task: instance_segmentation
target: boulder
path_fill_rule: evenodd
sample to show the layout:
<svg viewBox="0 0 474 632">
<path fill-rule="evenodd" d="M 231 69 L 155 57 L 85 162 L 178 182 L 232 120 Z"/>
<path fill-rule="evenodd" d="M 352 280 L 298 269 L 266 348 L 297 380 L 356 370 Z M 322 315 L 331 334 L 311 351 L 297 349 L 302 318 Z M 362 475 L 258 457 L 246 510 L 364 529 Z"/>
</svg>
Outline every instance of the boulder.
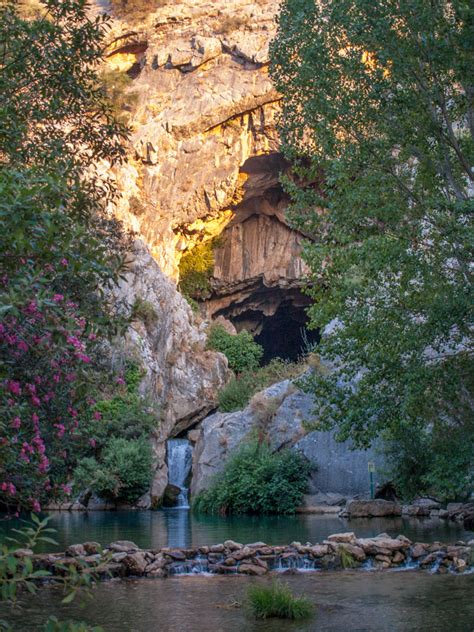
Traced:
<svg viewBox="0 0 474 632">
<path fill-rule="evenodd" d="M 421 543 L 417 543 L 412 546 L 410 550 L 411 556 L 415 559 L 417 559 L 426 555 L 428 551 L 427 550 L 428 548 L 426 544 Z"/>
<path fill-rule="evenodd" d="M 311 554 L 315 557 L 322 557 L 328 554 L 329 552 L 329 547 L 326 545 L 313 545 L 310 550 Z"/>
<path fill-rule="evenodd" d="M 424 507 L 428 509 L 439 509 L 441 508 L 441 504 L 437 501 L 431 498 L 419 498 L 415 500 L 414 500 L 412 504 L 412 505 L 420 507 Z"/>
<path fill-rule="evenodd" d="M 395 502 L 379 499 L 375 500 L 353 500 L 348 503 L 346 507 L 347 512 L 351 518 L 362 517 L 400 516 L 402 514 L 402 510 L 399 504 Z"/>
<path fill-rule="evenodd" d="M 140 549 L 133 541 L 119 540 L 121 541 L 116 541 L 110 544 L 108 547 L 111 551 L 118 552 L 125 552 L 136 551 Z"/>
<path fill-rule="evenodd" d="M 259 576 L 266 574 L 268 570 L 264 566 L 255 564 L 247 563 L 242 563 L 238 568 L 238 572 L 244 574 L 250 575 Z"/>
<path fill-rule="evenodd" d="M 139 551 L 132 553 L 128 553 L 124 558 L 121 563 L 124 567 L 129 575 L 133 575 L 140 576 L 144 574 L 148 563 L 144 552 Z"/>
<path fill-rule="evenodd" d="M 351 543 L 355 541 L 356 539 L 355 533 L 351 532 L 345 532 L 347 533 L 343 533 L 333 534 L 328 536 L 327 540 L 331 542 L 342 543 Z"/>
<path fill-rule="evenodd" d="M 84 545 L 82 544 L 71 544 L 66 550 L 66 555 L 72 557 L 84 556 L 88 553 L 87 552 Z"/>
<path fill-rule="evenodd" d="M 172 507 L 176 505 L 176 502 L 181 490 L 178 486 L 168 483 L 164 491 L 162 502 L 163 502 L 163 506 L 168 507 Z"/>
<path fill-rule="evenodd" d="M 83 544 L 85 550 L 88 555 L 93 555 L 101 552 L 102 548 L 100 544 L 98 542 L 92 541 L 88 541 Z"/>
<path fill-rule="evenodd" d="M 232 551 L 241 549 L 242 547 L 243 549 L 243 545 L 235 542 L 236 541 L 230 540 L 226 540 L 224 543 L 224 547 Z"/>
</svg>

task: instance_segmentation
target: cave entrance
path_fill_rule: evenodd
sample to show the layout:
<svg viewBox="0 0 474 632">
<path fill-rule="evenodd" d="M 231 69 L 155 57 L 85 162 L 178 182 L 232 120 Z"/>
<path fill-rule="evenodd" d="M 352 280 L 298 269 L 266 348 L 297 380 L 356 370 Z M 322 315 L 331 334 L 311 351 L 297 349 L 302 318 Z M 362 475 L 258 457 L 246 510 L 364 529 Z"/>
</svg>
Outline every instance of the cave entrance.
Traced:
<svg viewBox="0 0 474 632">
<path fill-rule="evenodd" d="M 309 351 L 312 344 L 319 342 L 320 336 L 318 330 L 307 330 L 308 319 L 305 309 L 307 305 L 296 304 L 291 300 L 283 300 L 279 305 L 274 313 L 270 315 L 251 310 L 242 313 L 231 319 L 237 330 L 247 329 L 254 335 L 255 341 L 263 347 L 264 353 L 261 364 L 265 364 L 277 357 L 285 360 L 294 361 Z"/>
</svg>

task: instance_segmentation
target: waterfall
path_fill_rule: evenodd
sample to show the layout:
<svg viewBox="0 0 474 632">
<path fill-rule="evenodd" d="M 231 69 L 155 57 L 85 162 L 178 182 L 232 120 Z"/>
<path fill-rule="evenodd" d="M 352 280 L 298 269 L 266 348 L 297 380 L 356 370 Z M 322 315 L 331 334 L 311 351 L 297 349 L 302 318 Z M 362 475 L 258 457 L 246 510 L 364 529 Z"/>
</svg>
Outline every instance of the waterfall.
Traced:
<svg viewBox="0 0 474 632">
<path fill-rule="evenodd" d="M 171 439 L 167 441 L 168 465 L 168 477 L 169 483 L 180 488 L 180 492 L 175 503 L 177 508 L 189 508 L 188 495 L 188 489 L 185 485 L 191 469 L 192 461 L 192 448 L 190 442 L 185 439 Z"/>
</svg>

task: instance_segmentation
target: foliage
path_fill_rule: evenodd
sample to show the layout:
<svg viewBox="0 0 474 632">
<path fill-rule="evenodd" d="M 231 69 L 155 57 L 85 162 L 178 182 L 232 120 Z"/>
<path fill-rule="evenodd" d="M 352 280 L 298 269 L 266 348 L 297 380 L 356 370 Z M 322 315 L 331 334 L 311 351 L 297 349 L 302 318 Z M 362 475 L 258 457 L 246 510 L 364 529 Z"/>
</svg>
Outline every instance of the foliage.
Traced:
<svg viewBox="0 0 474 632">
<path fill-rule="evenodd" d="M 299 376 L 305 370 L 305 363 L 294 363 L 278 358 L 274 358 L 268 364 L 253 371 L 246 371 L 230 380 L 227 384 L 218 394 L 219 409 L 223 412 L 231 412 L 244 409 L 255 394 L 275 383 L 288 379 L 292 379 Z"/>
<path fill-rule="evenodd" d="M 470 426 L 465 433 L 464 428 L 454 428 L 448 433 L 440 433 L 438 428 L 432 429 L 408 427 L 402 428 L 386 442 L 384 450 L 390 476 L 393 480 L 398 493 L 404 499 L 409 501 L 418 495 L 432 496 L 442 501 L 457 500 L 466 500 L 474 485 L 474 476 L 472 468 L 472 461 L 474 434 L 474 427 Z"/>
<path fill-rule="evenodd" d="M 74 473 L 76 485 L 82 488 L 86 487 L 101 497 L 119 502 L 134 503 L 144 494 L 150 484 L 152 472 L 151 468 L 152 460 L 150 443 L 144 438 L 135 439 L 113 438 L 104 449 L 99 460 L 92 457 L 85 457 L 79 463 Z"/>
<path fill-rule="evenodd" d="M 210 292 L 210 280 L 212 276 L 214 265 L 214 250 L 217 246 L 219 242 L 219 238 L 215 238 L 196 245 L 184 253 L 179 264 L 179 273 L 180 275 L 179 288 L 183 295 L 192 299 L 203 299 L 207 298 Z"/>
<path fill-rule="evenodd" d="M 115 121 L 97 77 L 97 68 L 103 54 L 107 24 L 103 17 L 92 18 L 83 0 L 41 0 L 38 11 L 23 19 L 19 2 L 0 0 L 0 39 L 2 46 L 0 73 L 0 503 L 7 506 L 40 508 L 40 501 L 69 492 L 70 459 L 89 407 L 88 394 L 102 373 L 103 341 L 123 324 L 106 299 L 105 292 L 118 278 L 123 268 L 127 242 L 118 223 L 108 217 L 107 208 L 114 195 L 110 180 L 98 164 L 105 159 L 112 165 L 123 158 L 125 129 Z"/>
<path fill-rule="evenodd" d="M 244 409 L 255 392 L 255 385 L 252 373 L 245 373 L 236 377 L 232 377 L 229 381 L 218 393 L 218 407 L 221 412 L 232 412 Z"/>
<path fill-rule="evenodd" d="M 17 605 L 18 594 L 24 591 L 34 594 L 37 590 L 38 582 L 46 580 L 61 584 L 64 594 L 63 603 L 69 603 L 81 592 L 87 592 L 95 576 L 83 561 L 80 573 L 75 566 L 57 566 L 58 574 L 54 575 L 49 571 L 43 570 L 34 570 L 31 557 L 19 555 L 19 551 L 26 549 L 33 551 L 37 544 L 43 542 L 57 544 L 49 535 L 56 531 L 48 527 L 49 517 L 41 521 L 36 514 L 31 514 L 31 522 L 24 520 L 25 528 L 12 530 L 18 538 L 6 538 L 11 541 L 10 545 L 2 544 L 0 548 L 0 602 L 5 602 L 11 606 Z M 102 632 L 101 628 L 97 627 L 91 628 L 81 623 L 58 621 L 56 617 L 49 617 L 44 628 L 44 632 Z M 0 619 L 0 629 L 8 631 L 12 628 L 5 622 Z"/>
<path fill-rule="evenodd" d="M 256 618 L 261 619 L 271 618 L 290 619 L 296 620 L 308 618 L 313 615 L 314 609 L 313 605 L 307 597 L 301 596 L 294 596 L 288 584 L 283 583 L 278 580 L 273 580 L 271 585 L 267 586 L 260 584 L 254 584 L 248 587 L 247 592 L 247 597 L 250 609 Z"/>
<path fill-rule="evenodd" d="M 223 473 L 217 476 L 210 488 L 199 495 L 194 502 L 194 509 L 208 513 L 233 514 L 292 514 L 301 502 L 303 495 L 306 491 L 310 465 L 302 455 L 289 449 L 273 452 L 267 444 L 254 441 L 250 441 L 239 448 L 226 463 Z"/>
<path fill-rule="evenodd" d="M 156 323 L 158 316 L 152 303 L 141 298 L 142 297 L 137 297 L 133 306 L 132 307 L 132 319 L 137 319 L 142 321 L 146 326 L 151 327 Z"/>
<path fill-rule="evenodd" d="M 284 97 L 281 130 L 285 153 L 295 164 L 293 179 L 285 182 L 292 199 L 291 222 L 313 238 L 304 253 L 311 270 L 311 284 L 308 290 L 314 301 L 309 311 L 312 326 L 326 329 L 318 352 L 334 366 L 330 373 L 315 372 L 305 383 L 316 396 L 323 428 L 338 426 L 340 440 L 350 437 L 360 446 L 367 446 L 377 436 L 398 436 L 401 428 L 430 429 L 438 436 L 461 431 L 468 437 L 468 420 L 473 418 L 472 331 L 472 193 L 474 146 L 472 74 L 474 7 L 466 0 L 368 2 L 364 0 L 288 0 L 282 4 L 278 35 L 272 47 L 272 77 Z"/>
<path fill-rule="evenodd" d="M 149 438 L 157 425 L 157 412 L 146 399 L 139 394 L 138 389 L 143 373 L 137 365 L 129 363 L 123 377 L 117 378 L 110 398 L 103 398 L 93 404 L 76 447 L 77 464 L 73 472 L 74 486 L 77 492 L 82 492 L 86 489 L 113 501 L 133 503 L 144 493 L 151 480 L 151 449 Z"/>
<path fill-rule="evenodd" d="M 338 547 L 338 552 L 340 561 L 342 568 L 346 569 L 355 567 L 357 564 L 356 560 L 352 554 L 342 545 Z"/>
<path fill-rule="evenodd" d="M 207 342 L 207 348 L 221 352 L 227 357 L 231 369 L 237 373 L 255 370 L 258 366 L 263 354 L 263 348 L 255 342 L 252 336 L 248 331 L 244 330 L 235 335 L 229 334 L 221 324 L 214 324 L 209 327 Z"/>
</svg>

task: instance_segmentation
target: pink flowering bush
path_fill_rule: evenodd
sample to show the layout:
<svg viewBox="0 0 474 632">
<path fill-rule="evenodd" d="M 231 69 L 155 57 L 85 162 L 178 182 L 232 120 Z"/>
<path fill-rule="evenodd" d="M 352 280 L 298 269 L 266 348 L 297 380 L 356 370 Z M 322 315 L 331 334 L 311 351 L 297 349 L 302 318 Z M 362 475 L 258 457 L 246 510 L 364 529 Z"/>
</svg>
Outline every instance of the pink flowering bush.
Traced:
<svg viewBox="0 0 474 632">
<path fill-rule="evenodd" d="M 45 278 L 37 278 L 41 290 L 8 312 L 0 323 L 0 360 L 3 368 L 0 383 L 0 499 L 4 504 L 16 507 L 28 506 L 39 512 L 43 499 L 71 493 L 66 483 L 69 478 L 75 445 L 81 438 L 81 427 L 84 411 L 84 390 L 93 377 L 89 367 L 96 343 L 92 328 L 80 314 L 77 303 L 67 300 L 63 295 L 47 293 Z M 8 291 L 9 281 L 3 280 L 3 291 Z M 28 274 L 28 262 L 23 267 Z"/>
</svg>

